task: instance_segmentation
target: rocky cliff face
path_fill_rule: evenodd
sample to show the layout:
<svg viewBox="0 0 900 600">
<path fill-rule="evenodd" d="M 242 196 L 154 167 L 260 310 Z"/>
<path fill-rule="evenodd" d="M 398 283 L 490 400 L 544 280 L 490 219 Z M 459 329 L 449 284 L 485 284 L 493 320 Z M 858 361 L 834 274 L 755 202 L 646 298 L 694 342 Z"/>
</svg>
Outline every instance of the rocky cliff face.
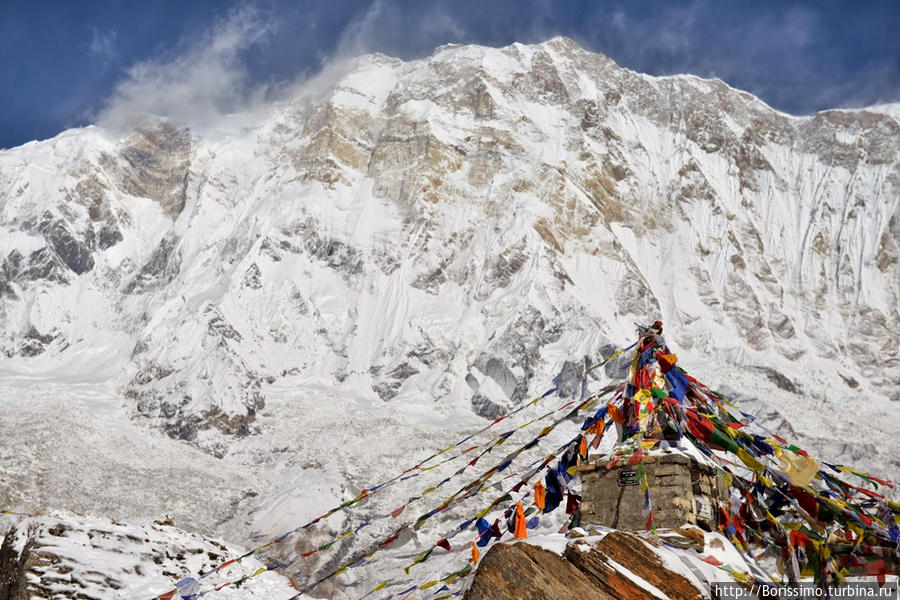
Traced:
<svg viewBox="0 0 900 600">
<path fill-rule="evenodd" d="M 406 63 L 380 56 L 362 58 L 328 93 L 279 103 L 257 127 L 212 140 L 165 122 L 151 122 L 118 142 L 95 129 L 68 132 L 55 139 L 4 152 L 0 160 L 2 199 L 2 351 L 18 370 L 46 370 L 67 356 L 113 347 L 124 374 L 119 381 L 137 416 L 220 454 L 227 446 L 220 434 L 246 436 L 265 401 L 265 384 L 289 375 L 390 400 L 415 395 L 464 404 L 490 418 L 566 368 L 596 358 L 604 345 L 626 341 L 632 322 L 663 316 L 676 348 L 743 368 L 763 369 L 781 397 L 811 395 L 819 404 L 843 396 L 897 398 L 898 354 L 888 327 L 900 317 L 897 274 L 900 122 L 885 113 L 831 110 L 806 118 L 789 117 L 718 81 L 685 77 L 651 78 L 624 69 L 559 37 L 538 46 L 442 47 L 427 59 Z M 811 378 L 822 381 L 814 392 L 793 383 Z"/>
</svg>

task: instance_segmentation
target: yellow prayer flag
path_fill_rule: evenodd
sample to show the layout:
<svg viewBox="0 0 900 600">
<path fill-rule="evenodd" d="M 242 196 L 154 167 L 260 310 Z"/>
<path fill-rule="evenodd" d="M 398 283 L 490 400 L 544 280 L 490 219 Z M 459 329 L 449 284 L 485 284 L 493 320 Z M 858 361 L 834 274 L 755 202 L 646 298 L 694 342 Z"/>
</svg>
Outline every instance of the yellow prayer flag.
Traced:
<svg viewBox="0 0 900 600">
<path fill-rule="evenodd" d="M 747 467 L 756 472 L 760 472 L 764 470 L 765 466 L 753 457 L 743 448 L 739 448 L 737 452 L 738 457 Z"/>
<path fill-rule="evenodd" d="M 725 472 L 723 476 L 724 484 L 725 488 L 727 489 L 731 488 L 733 481 L 733 477 L 731 473 L 729 472 Z"/>
<path fill-rule="evenodd" d="M 799 487 L 807 487 L 818 472 L 819 466 L 815 460 L 798 454 L 790 453 L 784 453 L 780 459 L 786 466 L 785 471 L 790 479 L 792 484 Z"/>
<path fill-rule="evenodd" d="M 633 399 L 635 403 L 645 404 L 651 401 L 652 397 L 650 392 L 645 389 L 641 389 L 636 393 L 634 394 Z"/>
</svg>

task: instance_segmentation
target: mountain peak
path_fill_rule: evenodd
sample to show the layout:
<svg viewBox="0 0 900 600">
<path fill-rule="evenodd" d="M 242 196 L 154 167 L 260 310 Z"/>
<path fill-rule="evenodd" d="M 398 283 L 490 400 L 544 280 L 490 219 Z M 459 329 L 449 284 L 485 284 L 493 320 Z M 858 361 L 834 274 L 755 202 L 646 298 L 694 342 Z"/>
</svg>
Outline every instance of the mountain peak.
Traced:
<svg viewBox="0 0 900 600">
<path fill-rule="evenodd" d="M 205 451 L 223 465 L 301 465 L 311 473 L 328 473 L 322 447 L 336 449 L 335 431 L 357 426 L 403 456 L 421 447 L 421 436 L 448 435 L 497 417 L 558 381 L 552 396 L 568 403 L 587 391 L 568 381 L 626 343 L 636 322 L 661 317 L 684 364 L 703 365 L 710 386 L 736 391 L 739 400 L 773 426 L 790 422 L 800 440 L 818 454 L 864 458 L 875 468 L 895 471 L 898 446 L 893 418 L 900 363 L 890 324 L 899 322 L 900 124 L 876 112 L 834 111 L 807 118 L 791 118 L 724 84 L 690 77 L 652 77 L 634 73 L 561 37 L 534 46 L 445 46 L 428 58 L 407 62 L 376 55 L 330 72 L 241 127 L 222 127 L 214 136 L 173 122 L 140 128 L 117 140 L 93 127 L 0 153 L 0 304 L 2 369 L 49 403 L 72 380 L 91 386 L 77 401 L 87 406 L 105 397 L 102 422 L 133 435 L 162 431 L 197 462 Z M 267 529 L 263 506 L 236 483 L 226 492 L 242 531 Z M 293 507 L 307 480 L 252 471 L 277 489 L 277 502 Z M 350 493 L 336 474 L 314 490 L 326 500 Z M 49 482 L 25 478 L 32 495 L 66 503 Z M 586 387 L 629 368 L 613 360 L 585 382 Z M 353 467 L 382 469 L 368 444 Z M 50 423 L 70 445 L 69 422 Z"/>
</svg>

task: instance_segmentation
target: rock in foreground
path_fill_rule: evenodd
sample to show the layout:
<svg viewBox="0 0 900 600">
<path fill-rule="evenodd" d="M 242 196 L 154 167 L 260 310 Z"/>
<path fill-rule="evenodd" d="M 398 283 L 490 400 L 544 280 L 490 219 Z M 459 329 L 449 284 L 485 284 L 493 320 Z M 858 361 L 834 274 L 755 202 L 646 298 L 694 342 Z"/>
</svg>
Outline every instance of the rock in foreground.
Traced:
<svg viewBox="0 0 900 600">
<path fill-rule="evenodd" d="M 707 596 L 701 589 L 711 580 L 725 581 L 730 580 L 727 574 L 700 560 L 700 555 L 696 551 L 653 546 L 651 542 L 631 533 L 614 531 L 600 538 L 583 538 L 570 542 L 562 555 L 528 543 L 496 544 L 483 558 L 464 600 L 506 600 L 512 598 L 523 600 L 580 600 L 584 598 L 642 600 L 653 597 L 690 600 L 698 600 Z M 685 570 L 673 570 L 673 565 L 684 565 Z"/>
</svg>

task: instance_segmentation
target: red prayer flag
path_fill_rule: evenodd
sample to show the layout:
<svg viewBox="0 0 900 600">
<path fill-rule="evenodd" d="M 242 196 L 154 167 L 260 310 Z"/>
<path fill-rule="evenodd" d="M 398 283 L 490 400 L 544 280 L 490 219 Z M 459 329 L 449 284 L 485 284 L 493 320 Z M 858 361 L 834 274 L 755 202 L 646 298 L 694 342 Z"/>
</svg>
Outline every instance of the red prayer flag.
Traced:
<svg viewBox="0 0 900 600">
<path fill-rule="evenodd" d="M 638 463 L 642 461 L 643 455 L 642 448 L 639 447 L 634 453 L 629 460 L 627 464 L 633 465 Z"/>
<path fill-rule="evenodd" d="M 894 488 L 894 484 L 890 480 L 886 480 L 869 475 L 868 478 L 869 479 L 876 482 L 877 483 L 887 486 L 893 489 Z"/>
<path fill-rule="evenodd" d="M 886 568 L 885 561 L 881 559 L 880 559 L 866 563 L 863 567 L 864 573 L 870 576 L 875 576 L 880 586 L 883 586 L 885 582 Z"/>
<path fill-rule="evenodd" d="M 503 534 L 500 528 L 500 522 L 497 518 L 491 527 L 492 534 L 495 538 L 500 539 Z"/>
<path fill-rule="evenodd" d="M 570 515 L 575 513 L 579 505 L 578 499 L 575 495 L 570 492 L 567 496 L 567 502 L 565 512 Z"/>
</svg>

